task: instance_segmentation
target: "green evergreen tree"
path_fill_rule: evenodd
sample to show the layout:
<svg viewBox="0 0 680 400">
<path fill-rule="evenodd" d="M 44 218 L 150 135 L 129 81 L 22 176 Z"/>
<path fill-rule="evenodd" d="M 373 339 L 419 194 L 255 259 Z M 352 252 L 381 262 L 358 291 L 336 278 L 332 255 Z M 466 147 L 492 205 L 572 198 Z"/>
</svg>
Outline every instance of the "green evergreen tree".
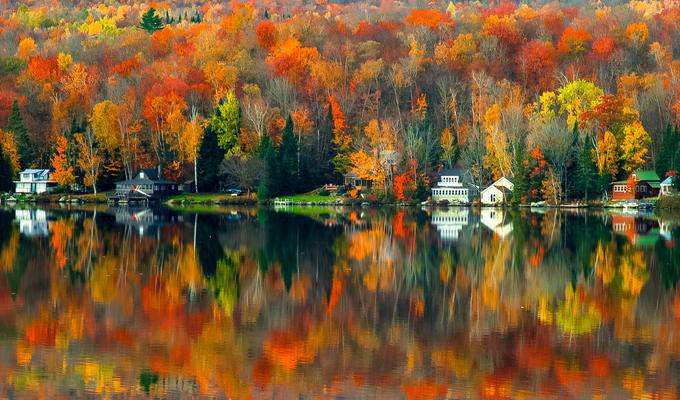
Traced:
<svg viewBox="0 0 680 400">
<path fill-rule="evenodd" d="M 198 171 L 199 179 L 198 184 L 200 191 L 216 191 L 219 187 L 219 179 L 218 175 L 219 167 L 225 156 L 224 151 L 218 145 L 218 139 L 216 133 L 209 124 L 205 130 L 198 155 Z"/>
<path fill-rule="evenodd" d="M 265 178 L 258 188 L 258 199 L 262 200 L 278 194 L 279 174 L 279 170 L 277 164 L 276 150 L 268 134 L 264 134 L 261 138 L 257 150 L 257 154 L 264 162 L 266 170 Z"/>
<path fill-rule="evenodd" d="M 669 123 L 662 138 L 661 146 L 656 159 L 656 171 L 660 178 L 664 179 L 668 171 L 675 169 L 677 163 L 676 159 L 680 156 L 679 152 L 680 142 L 680 135 L 678 135 L 677 128 L 674 129 Z"/>
<path fill-rule="evenodd" d="M 11 162 L 10 158 L 5 152 L 0 149 L 0 192 L 7 192 L 13 190 L 13 179 L 16 171 L 14 171 Z"/>
<path fill-rule="evenodd" d="M 576 177 L 581 155 L 581 146 L 579 146 L 579 133 L 578 126 L 574 124 L 572 136 L 572 144 L 569 156 L 565 162 L 563 181 L 563 189 L 567 200 L 581 194 L 580 187 L 576 181 Z"/>
<path fill-rule="evenodd" d="M 529 188 L 528 174 L 527 167 L 525 163 L 525 149 L 521 146 L 516 153 L 513 162 L 513 172 L 514 170 L 513 185 L 514 183 L 512 198 L 511 202 L 514 204 L 519 204 L 524 202 L 528 196 Z"/>
<path fill-rule="evenodd" d="M 282 141 L 278 151 L 278 165 L 282 179 L 279 183 L 280 190 L 284 193 L 295 193 L 298 189 L 298 178 L 297 149 L 297 141 L 294 134 L 294 125 L 292 119 L 289 114 L 282 136 Z"/>
<path fill-rule="evenodd" d="M 155 8 L 151 7 L 143 14 L 140 24 L 141 28 L 149 32 L 154 32 L 163 29 L 163 23 L 160 17 L 156 13 Z"/>
<path fill-rule="evenodd" d="M 32 146 L 28 139 L 28 133 L 23 121 L 17 100 L 14 100 L 9 118 L 5 130 L 12 132 L 15 140 L 19 157 L 19 164 L 22 169 L 28 168 L 34 161 L 34 153 L 32 149 Z"/>
<path fill-rule="evenodd" d="M 599 191 L 598 176 L 597 168 L 593 156 L 593 147 L 592 142 L 587 138 L 581 147 L 580 154 L 576 168 L 574 179 L 574 194 L 586 200 L 592 199 Z"/>
</svg>

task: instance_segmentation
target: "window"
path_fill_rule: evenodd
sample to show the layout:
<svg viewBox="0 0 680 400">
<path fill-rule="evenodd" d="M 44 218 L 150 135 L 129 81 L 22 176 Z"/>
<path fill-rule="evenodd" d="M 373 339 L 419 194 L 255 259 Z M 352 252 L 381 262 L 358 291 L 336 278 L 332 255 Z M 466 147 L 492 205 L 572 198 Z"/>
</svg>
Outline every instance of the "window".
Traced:
<svg viewBox="0 0 680 400">
<path fill-rule="evenodd" d="M 496 201 L 496 195 L 497 194 L 493 193 L 490 196 L 490 198 L 491 202 L 495 203 Z"/>
</svg>

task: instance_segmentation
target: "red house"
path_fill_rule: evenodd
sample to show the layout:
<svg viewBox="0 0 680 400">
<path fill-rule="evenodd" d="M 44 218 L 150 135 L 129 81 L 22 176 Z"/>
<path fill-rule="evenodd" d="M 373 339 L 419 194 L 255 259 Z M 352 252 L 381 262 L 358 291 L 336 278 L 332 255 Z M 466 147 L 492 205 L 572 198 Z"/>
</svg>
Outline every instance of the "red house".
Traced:
<svg viewBox="0 0 680 400">
<path fill-rule="evenodd" d="M 612 182 L 612 200 L 633 200 L 658 196 L 660 188 L 660 179 L 654 170 L 637 170 L 632 173 L 627 180 Z"/>
</svg>

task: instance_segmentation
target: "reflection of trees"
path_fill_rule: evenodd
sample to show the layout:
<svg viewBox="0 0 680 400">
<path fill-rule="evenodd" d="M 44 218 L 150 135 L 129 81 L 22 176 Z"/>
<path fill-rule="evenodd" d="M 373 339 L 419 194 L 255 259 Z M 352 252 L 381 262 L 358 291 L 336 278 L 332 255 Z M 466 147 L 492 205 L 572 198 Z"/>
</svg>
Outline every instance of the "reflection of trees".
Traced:
<svg viewBox="0 0 680 400">
<path fill-rule="evenodd" d="M 209 278 L 209 286 L 214 296 L 216 303 L 225 311 L 227 315 L 231 315 L 238 299 L 238 292 L 239 286 L 238 277 L 239 253 L 228 253 L 221 259 L 217 263 L 215 275 Z"/>
<path fill-rule="evenodd" d="M 189 216 L 182 222 L 164 225 L 153 235 L 141 235 L 126 225 L 113 225 L 106 212 L 57 215 L 50 222 L 52 237 L 24 237 L 0 212 L 0 259 L 5 263 L 0 288 L 9 294 L 0 298 L 0 333 L 11 330 L 13 339 L 0 345 L 14 356 L 0 361 L 15 382 L 29 382 L 18 391 L 24 393 L 51 385 L 55 391 L 77 384 L 101 395 L 124 393 L 136 398 L 147 392 L 157 397 L 187 396 L 274 397 L 281 393 L 349 397 L 372 393 L 394 398 L 416 393 L 449 394 L 454 397 L 548 395 L 562 389 L 574 397 L 588 397 L 590 390 L 615 390 L 625 398 L 633 392 L 647 394 L 670 387 L 674 358 L 680 357 L 680 338 L 675 335 L 680 307 L 676 290 L 678 253 L 675 247 L 660 241 L 653 247 L 634 246 L 622 236 L 611 235 L 605 216 L 546 213 L 511 212 L 512 233 L 503 237 L 473 222 L 462 230 L 457 242 L 440 242 L 424 211 L 368 210 L 335 216 L 332 228 L 310 218 L 262 210 L 234 214 Z M 647 369 L 653 367 L 657 378 L 650 381 Z M 37 371 L 57 371 L 46 378 Z M 632 365 L 639 374 L 625 370 Z"/>
</svg>

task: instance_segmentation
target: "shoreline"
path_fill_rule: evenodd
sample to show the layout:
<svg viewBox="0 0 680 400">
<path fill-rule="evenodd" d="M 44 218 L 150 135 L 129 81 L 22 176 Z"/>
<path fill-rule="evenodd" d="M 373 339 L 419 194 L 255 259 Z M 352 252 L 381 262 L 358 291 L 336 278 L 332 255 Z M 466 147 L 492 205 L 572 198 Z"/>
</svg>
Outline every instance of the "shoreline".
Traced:
<svg viewBox="0 0 680 400">
<path fill-rule="evenodd" d="M 455 207 L 464 208 L 538 209 L 553 209 L 576 210 L 593 209 L 597 210 L 612 209 L 626 209 L 626 202 L 647 203 L 652 206 L 640 207 L 629 207 L 633 210 L 680 210 L 680 196 L 666 196 L 656 199 L 609 202 L 605 203 L 598 201 L 583 203 L 566 203 L 553 205 L 542 202 L 530 204 L 506 204 L 486 205 L 478 203 L 442 204 L 426 202 L 404 202 L 400 203 L 392 202 L 368 201 L 364 199 L 333 198 L 325 201 L 313 200 L 298 200 L 287 198 L 269 199 L 265 201 L 259 201 L 253 196 L 234 196 L 218 193 L 199 193 L 195 194 L 183 194 L 160 201 L 150 203 L 150 205 L 162 205 L 170 207 L 195 206 L 217 207 L 229 205 L 248 206 L 262 205 L 276 207 L 317 207 L 321 206 L 328 207 L 422 207 L 435 209 Z M 93 204 L 102 205 L 111 203 L 107 201 L 106 192 L 95 195 L 91 194 L 73 194 L 69 202 L 64 194 L 55 194 L 31 196 L 19 195 L 6 195 L 0 196 L 0 205 L 36 204 Z M 129 204 L 119 204 L 119 206 L 126 206 Z"/>
</svg>

